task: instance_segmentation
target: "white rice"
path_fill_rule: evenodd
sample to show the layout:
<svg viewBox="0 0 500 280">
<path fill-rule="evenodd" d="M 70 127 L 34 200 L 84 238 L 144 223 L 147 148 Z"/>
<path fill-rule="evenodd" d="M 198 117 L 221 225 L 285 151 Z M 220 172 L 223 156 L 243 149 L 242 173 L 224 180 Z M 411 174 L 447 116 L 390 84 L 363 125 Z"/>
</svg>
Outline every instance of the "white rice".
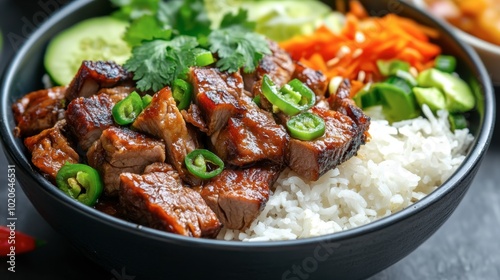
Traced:
<svg viewBox="0 0 500 280">
<path fill-rule="evenodd" d="M 246 231 L 241 231 L 222 229 L 218 239 L 252 241 L 285 240 L 310 237 L 337 232 L 365 224 L 399 211 L 417 201 L 437 188 L 456 170 L 464 159 L 468 148 L 473 141 L 473 137 L 467 129 L 450 132 L 446 112 L 441 110 L 436 118 L 427 106 L 422 109 L 426 117 L 422 117 L 389 125 L 386 120 L 377 120 L 373 114 L 370 129 L 371 140 L 361 147 L 357 155 L 341 165 L 325 174 L 316 182 L 308 182 L 303 180 L 290 170 L 285 170 L 275 184 L 276 188 L 260 215 Z"/>
</svg>

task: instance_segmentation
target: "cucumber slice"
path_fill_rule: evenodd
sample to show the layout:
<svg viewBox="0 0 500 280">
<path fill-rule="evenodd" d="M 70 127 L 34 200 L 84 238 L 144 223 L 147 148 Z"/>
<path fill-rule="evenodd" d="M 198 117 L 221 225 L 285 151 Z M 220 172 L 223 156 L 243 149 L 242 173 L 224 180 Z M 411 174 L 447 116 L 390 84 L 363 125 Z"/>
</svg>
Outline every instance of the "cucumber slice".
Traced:
<svg viewBox="0 0 500 280">
<path fill-rule="evenodd" d="M 89 19 L 82 21 L 63 31 L 54 37 L 50 42 L 47 48 L 44 58 L 44 64 L 46 70 L 54 82 L 59 85 L 65 85 L 69 84 L 78 70 L 83 60 L 111 60 L 121 65 L 130 57 L 131 49 L 122 38 L 125 31 L 128 26 L 128 23 L 109 16 L 103 16 Z"/>
</svg>

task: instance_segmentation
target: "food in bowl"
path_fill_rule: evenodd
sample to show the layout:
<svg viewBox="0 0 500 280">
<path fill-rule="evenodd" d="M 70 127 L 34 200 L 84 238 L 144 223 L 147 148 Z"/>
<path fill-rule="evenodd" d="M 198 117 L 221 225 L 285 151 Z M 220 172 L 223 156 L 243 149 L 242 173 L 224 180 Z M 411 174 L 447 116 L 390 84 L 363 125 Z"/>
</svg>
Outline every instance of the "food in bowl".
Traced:
<svg viewBox="0 0 500 280">
<path fill-rule="evenodd" d="M 500 45 L 500 7 L 497 0 L 482 0 L 478 1 L 466 0 L 424 0 L 426 6 L 431 13 L 446 20 L 458 28 L 470 34 L 488 42 L 498 45 Z"/>
<path fill-rule="evenodd" d="M 317 32 L 278 43 L 266 40 L 261 35 L 251 32 L 244 12 L 227 16 L 219 29 L 207 30 L 205 22 L 197 27 L 202 36 L 188 29 L 169 33 L 153 16 L 132 20 L 127 43 L 132 44 L 132 57 L 123 65 L 101 61 L 84 61 L 70 84 L 30 93 L 14 104 L 18 134 L 31 152 L 33 164 L 61 189 L 74 198 L 104 211 L 147 226 L 189 236 L 247 240 L 276 240 L 302 238 L 334 232 L 361 225 L 403 209 L 437 188 L 457 169 L 473 139 L 466 126 L 466 115 L 476 105 L 467 83 L 452 74 L 454 67 L 442 67 L 434 62 L 442 50 L 428 41 L 436 33 L 411 21 L 392 15 L 385 18 L 413 28 L 406 41 L 389 42 L 372 53 L 374 19 L 369 17 L 358 7 L 354 13 L 347 15 L 345 28 L 338 35 L 321 26 Z M 339 48 L 330 50 L 307 48 L 298 55 L 289 49 L 318 38 L 326 39 L 322 43 Z M 349 59 L 352 70 L 333 75 L 343 59 Z M 414 88 L 433 93 L 417 100 Z M 152 24 L 152 33 L 131 32 Z M 386 51 L 401 46 L 406 57 L 397 57 L 401 52 Z M 333 44 L 340 37 L 345 38 L 345 45 Z M 323 69 L 314 65 L 313 61 L 322 61 Z"/>
</svg>

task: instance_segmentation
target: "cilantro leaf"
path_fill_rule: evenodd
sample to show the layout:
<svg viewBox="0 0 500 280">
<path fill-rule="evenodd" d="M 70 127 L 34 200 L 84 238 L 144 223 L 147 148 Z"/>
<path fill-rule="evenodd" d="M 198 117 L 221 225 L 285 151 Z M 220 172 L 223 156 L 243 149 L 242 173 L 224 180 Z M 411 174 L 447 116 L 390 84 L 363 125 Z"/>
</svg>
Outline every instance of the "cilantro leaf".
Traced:
<svg viewBox="0 0 500 280">
<path fill-rule="evenodd" d="M 155 39 L 162 39 L 169 40 L 172 34 L 172 30 L 170 26 L 163 25 L 154 17 L 144 16 L 140 18 L 133 21 L 127 29 L 123 38 L 131 47 L 139 45 L 144 41 L 149 41 Z"/>
<path fill-rule="evenodd" d="M 124 65 L 125 69 L 134 73 L 134 78 L 137 82 L 137 88 L 143 91 L 152 90 L 156 92 L 167 85 L 171 85 L 176 78 L 184 76 L 189 71 L 189 67 L 195 64 L 195 56 L 192 50 L 198 45 L 195 37 L 179 36 L 169 41 L 165 40 L 156 40 L 144 42 L 140 45 L 133 48 L 132 52 L 132 56 Z"/>
<path fill-rule="evenodd" d="M 262 35 L 255 33 L 249 32 L 244 28 L 240 26 L 232 26 L 212 31 L 208 38 L 210 46 L 210 51 L 218 54 L 219 58 L 216 64 L 217 67 L 224 71 L 235 72 L 242 68 L 246 73 L 253 72 L 264 55 L 271 53 L 268 43 Z"/>
<path fill-rule="evenodd" d="M 157 13 L 160 0 L 110 0 L 113 5 L 119 7 L 119 10 L 113 13 L 113 16 L 124 20 L 135 19 L 139 18 L 146 15 L 154 15 Z"/>
<path fill-rule="evenodd" d="M 233 15 L 232 13 L 227 13 L 224 15 L 219 28 L 224 28 L 237 25 L 241 26 L 249 30 L 249 31 L 253 31 L 256 27 L 256 23 L 248 20 L 248 11 L 242 8 L 239 8 L 237 13 Z"/>
<path fill-rule="evenodd" d="M 174 28 L 178 30 L 179 34 L 200 37 L 207 37 L 211 30 L 210 28 L 211 22 L 206 11 L 205 6 L 203 0 L 184 0 L 177 13 L 175 19 Z"/>
<path fill-rule="evenodd" d="M 196 56 L 194 50 L 198 45 L 198 43 L 195 37 L 187 36 L 179 36 L 171 40 L 169 45 L 167 48 L 167 59 L 170 63 L 175 65 L 175 69 L 172 74 L 171 78 L 167 84 L 172 84 L 176 78 L 180 78 L 184 79 L 187 78 L 187 74 L 190 67 L 195 65 Z"/>
</svg>

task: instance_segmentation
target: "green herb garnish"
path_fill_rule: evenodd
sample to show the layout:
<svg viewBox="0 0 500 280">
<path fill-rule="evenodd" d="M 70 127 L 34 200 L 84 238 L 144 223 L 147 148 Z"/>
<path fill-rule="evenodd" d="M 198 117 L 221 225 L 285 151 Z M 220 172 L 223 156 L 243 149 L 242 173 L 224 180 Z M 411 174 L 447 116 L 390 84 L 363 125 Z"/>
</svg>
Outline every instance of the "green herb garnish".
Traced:
<svg viewBox="0 0 500 280">
<path fill-rule="evenodd" d="M 139 90 L 145 91 L 150 90 L 156 91 L 167 85 L 172 85 L 173 81 L 178 78 L 185 79 L 191 67 L 196 65 L 196 48 L 201 47 L 209 50 L 217 56 L 216 66 L 223 71 L 234 72 L 242 69 L 246 72 L 253 72 L 263 56 L 270 53 L 269 45 L 264 36 L 253 32 L 255 24 L 248 20 L 247 11 L 241 9 L 235 14 L 225 14 L 219 28 L 210 30 L 211 23 L 207 15 L 203 0 L 168 1 L 154 0 L 141 1 L 135 0 L 110 0 L 121 9 L 114 15 L 129 19 L 131 23 L 123 39 L 133 48 L 131 58 L 123 65 L 127 70 L 133 72 Z"/>
</svg>

